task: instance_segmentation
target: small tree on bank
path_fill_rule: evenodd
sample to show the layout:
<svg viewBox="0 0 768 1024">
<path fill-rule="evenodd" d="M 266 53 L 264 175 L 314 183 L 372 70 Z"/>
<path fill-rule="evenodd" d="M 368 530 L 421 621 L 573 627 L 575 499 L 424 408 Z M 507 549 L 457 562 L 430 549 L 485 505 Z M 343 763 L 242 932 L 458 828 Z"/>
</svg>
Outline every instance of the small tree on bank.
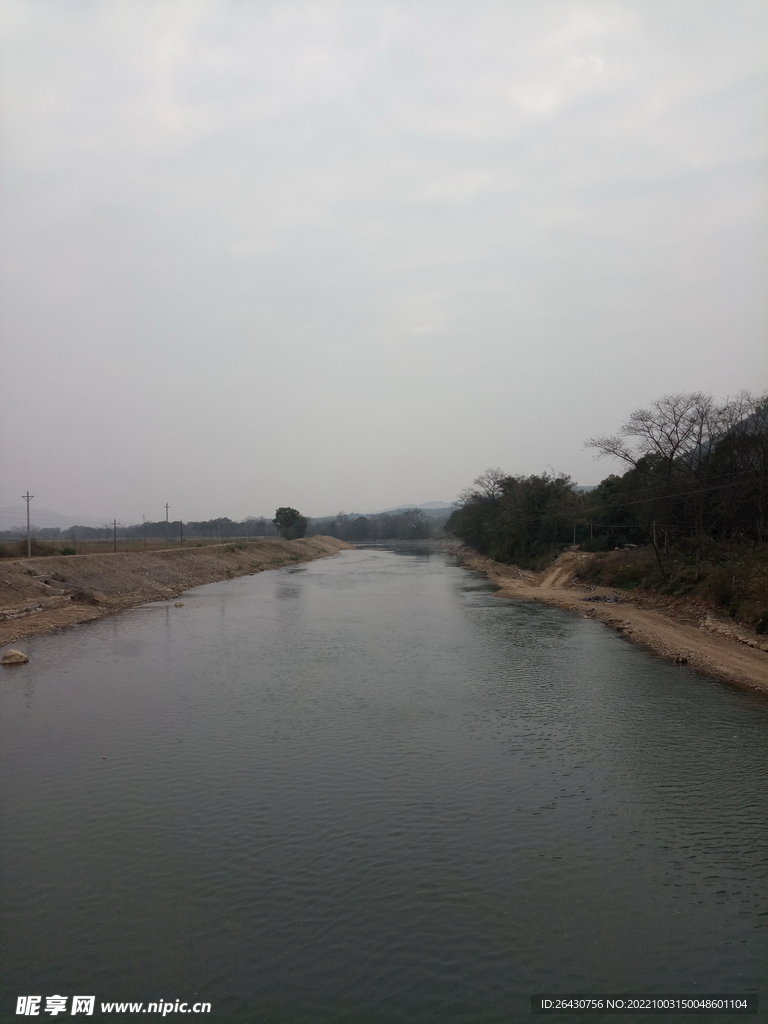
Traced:
<svg viewBox="0 0 768 1024">
<path fill-rule="evenodd" d="M 276 514 L 273 522 L 279 531 L 282 538 L 290 540 L 302 538 L 305 534 L 308 523 L 308 519 L 300 514 L 299 510 L 289 507 L 281 507 L 276 510 Z"/>
</svg>

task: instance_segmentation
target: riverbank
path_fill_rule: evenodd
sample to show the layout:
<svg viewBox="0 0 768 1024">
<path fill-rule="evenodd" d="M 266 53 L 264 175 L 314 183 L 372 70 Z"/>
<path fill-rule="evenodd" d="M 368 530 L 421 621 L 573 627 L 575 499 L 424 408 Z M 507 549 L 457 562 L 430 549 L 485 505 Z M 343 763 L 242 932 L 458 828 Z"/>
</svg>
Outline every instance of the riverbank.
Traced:
<svg viewBox="0 0 768 1024">
<path fill-rule="evenodd" d="M 315 536 L 291 541 L 275 538 L 197 547 L 184 547 L 154 551 L 25 558 L 0 562 L 0 646 L 55 629 L 98 619 L 146 602 L 171 599 L 196 586 L 334 555 L 351 545 L 332 537 Z"/>
<path fill-rule="evenodd" d="M 599 619 L 629 639 L 674 662 L 687 665 L 701 673 L 737 686 L 768 693 L 768 638 L 726 619 L 717 617 L 707 608 L 689 601 L 669 599 L 647 593 L 639 594 L 611 588 L 587 586 L 574 581 L 575 573 L 584 560 L 593 556 L 578 552 L 565 552 L 547 570 L 538 574 L 493 561 L 467 549 L 459 549 L 456 553 L 465 566 L 484 573 L 498 588 L 497 596 L 512 599 L 545 602 L 586 617 Z"/>
</svg>

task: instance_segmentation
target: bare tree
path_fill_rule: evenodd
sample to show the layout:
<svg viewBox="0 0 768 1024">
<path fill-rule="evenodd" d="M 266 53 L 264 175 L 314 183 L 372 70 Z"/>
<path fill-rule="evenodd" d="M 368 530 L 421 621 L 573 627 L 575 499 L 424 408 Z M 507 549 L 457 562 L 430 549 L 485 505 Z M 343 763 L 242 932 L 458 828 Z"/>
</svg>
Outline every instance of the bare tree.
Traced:
<svg viewBox="0 0 768 1024">
<path fill-rule="evenodd" d="M 496 468 L 487 470 L 475 479 L 472 487 L 468 488 L 459 495 L 458 503 L 463 504 L 474 499 L 481 498 L 492 500 L 500 498 L 504 492 L 504 484 L 510 478 L 501 470 Z"/>
<path fill-rule="evenodd" d="M 611 456 L 621 460 L 652 481 L 662 482 L 664 487 L 652 486 L 649 496 L 669 523 L 673 517 L 673 504 L 683 497 L 690 513 L 697 538 L 703 541 L 707 511 L 712 508 L 711 491 L 722 490 L 726 501 L 719 502 L 722 510 L 739 502 L 738 482 L 750 478 L 750 486 L 762 472 L 758 518 L 758 535 L 764 530 L 768 490 L 765 485 L 768 451 L 762 457 L 760 451 L 767 446 L 765 425 L 759 418 L 768 416 L 768 397 L 757 399 L 746 390 L 718 404 L 709 394 L 698 392 L 665 396 L 646 409 L 635 410 L 616 435 L 592 437 L 585 446 L 597 450 L 598 457 Z M 754 465 L 752 473 L 747 464 L 750 460 Z"/>
<path fill-rule="evenodd" d="M 712 396 L 700 392 L 670 395 L 654 402 L 649 409 L 637 409 L 616 435 L 590 438 L 585 447 L 597 449 L 599 457 L 614 456 L 635 467 L 642 458 L 651 455 L 658 456 L 667 466 L 672 467 L 677 459 L 690 458 L 705 437 L 707 425 L 712 421 L 714 408 Z M 631 445 L 628 439 L 637 439 Z"/>
</svg>

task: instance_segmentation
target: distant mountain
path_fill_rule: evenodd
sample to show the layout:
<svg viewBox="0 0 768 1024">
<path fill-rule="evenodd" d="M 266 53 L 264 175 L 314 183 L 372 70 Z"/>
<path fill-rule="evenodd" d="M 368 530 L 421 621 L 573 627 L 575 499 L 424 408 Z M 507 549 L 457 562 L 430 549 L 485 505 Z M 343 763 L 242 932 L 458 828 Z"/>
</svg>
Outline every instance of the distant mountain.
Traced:
<svg viewBox="0 0 768 1024">
<path fill-rule="evenodd" d="M 73 525 L 91 526 L 95 528 L 103 527 L 106 522 L 111 521 L 107 517 L 101 518 L 63 514 L 49 509 L 36 507 L 33 500 L 30 504 L 30 524 L 39 528 L 56 527 L 64 529 Z M 27 513 L 26 506 L 0 506 L 0 530 L 8 530 L 23 526 L 26 530 L 26 519 Z"/>
<path fill-rule="evenodd" d="M 454 510 L 454 505 L 447 502 L 432 501 L 419 504 L 407 504 L 383 510 L 368 511 L 364 513 L 358 512 L 341 513 L 349 520 L 353 520 L 362 516 L 389 515 L 398 515 L 407 510 L 418 508 L 429 518 L 440 520 L 446 520 Z M 316 517 L 311 517 L 313 523 L 329 522 L 335 520 L 338 516 L 330 516 Z"/>
<path fill-rule="evenodd" d="M 381 511 L 384 513 L 393 514 L 400 513 L 407 509 L 419 508 L 431 517 L 437 513 L 442 516 L 443 512 L 447 516 L 452 512 L 454 507 L 453 503 L 445 501 L 432 501 L 419 504 L 407 504 Z"/>
<path fill-rule="evenodd" d="M 450 516 L 453 511 L 453 506 L 440 506 L 430 507 L 410 505 L 406 505 L 393 509 L 386 510 L 386 514 L 396 515 L 401 514 L 407 510 L 416 508 L 423 512 L 427 518 L 438 520 L 445 520 Z"/>
</svg>

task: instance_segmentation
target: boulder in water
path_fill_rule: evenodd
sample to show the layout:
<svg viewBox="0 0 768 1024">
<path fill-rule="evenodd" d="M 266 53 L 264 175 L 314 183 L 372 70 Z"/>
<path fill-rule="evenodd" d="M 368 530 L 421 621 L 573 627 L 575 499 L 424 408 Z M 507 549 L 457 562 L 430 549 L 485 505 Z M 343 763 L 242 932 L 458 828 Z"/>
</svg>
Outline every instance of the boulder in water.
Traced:
<svg viewBox="0 0 768 1024">
<path fill-rule="evenodd" d="M 22 652 L 14 649 L 10 649 L 4 654 L 0 660 L 0 664 L 8 666 L 22 664 L 29 662 L 29 657 Z"/>
</svg>

